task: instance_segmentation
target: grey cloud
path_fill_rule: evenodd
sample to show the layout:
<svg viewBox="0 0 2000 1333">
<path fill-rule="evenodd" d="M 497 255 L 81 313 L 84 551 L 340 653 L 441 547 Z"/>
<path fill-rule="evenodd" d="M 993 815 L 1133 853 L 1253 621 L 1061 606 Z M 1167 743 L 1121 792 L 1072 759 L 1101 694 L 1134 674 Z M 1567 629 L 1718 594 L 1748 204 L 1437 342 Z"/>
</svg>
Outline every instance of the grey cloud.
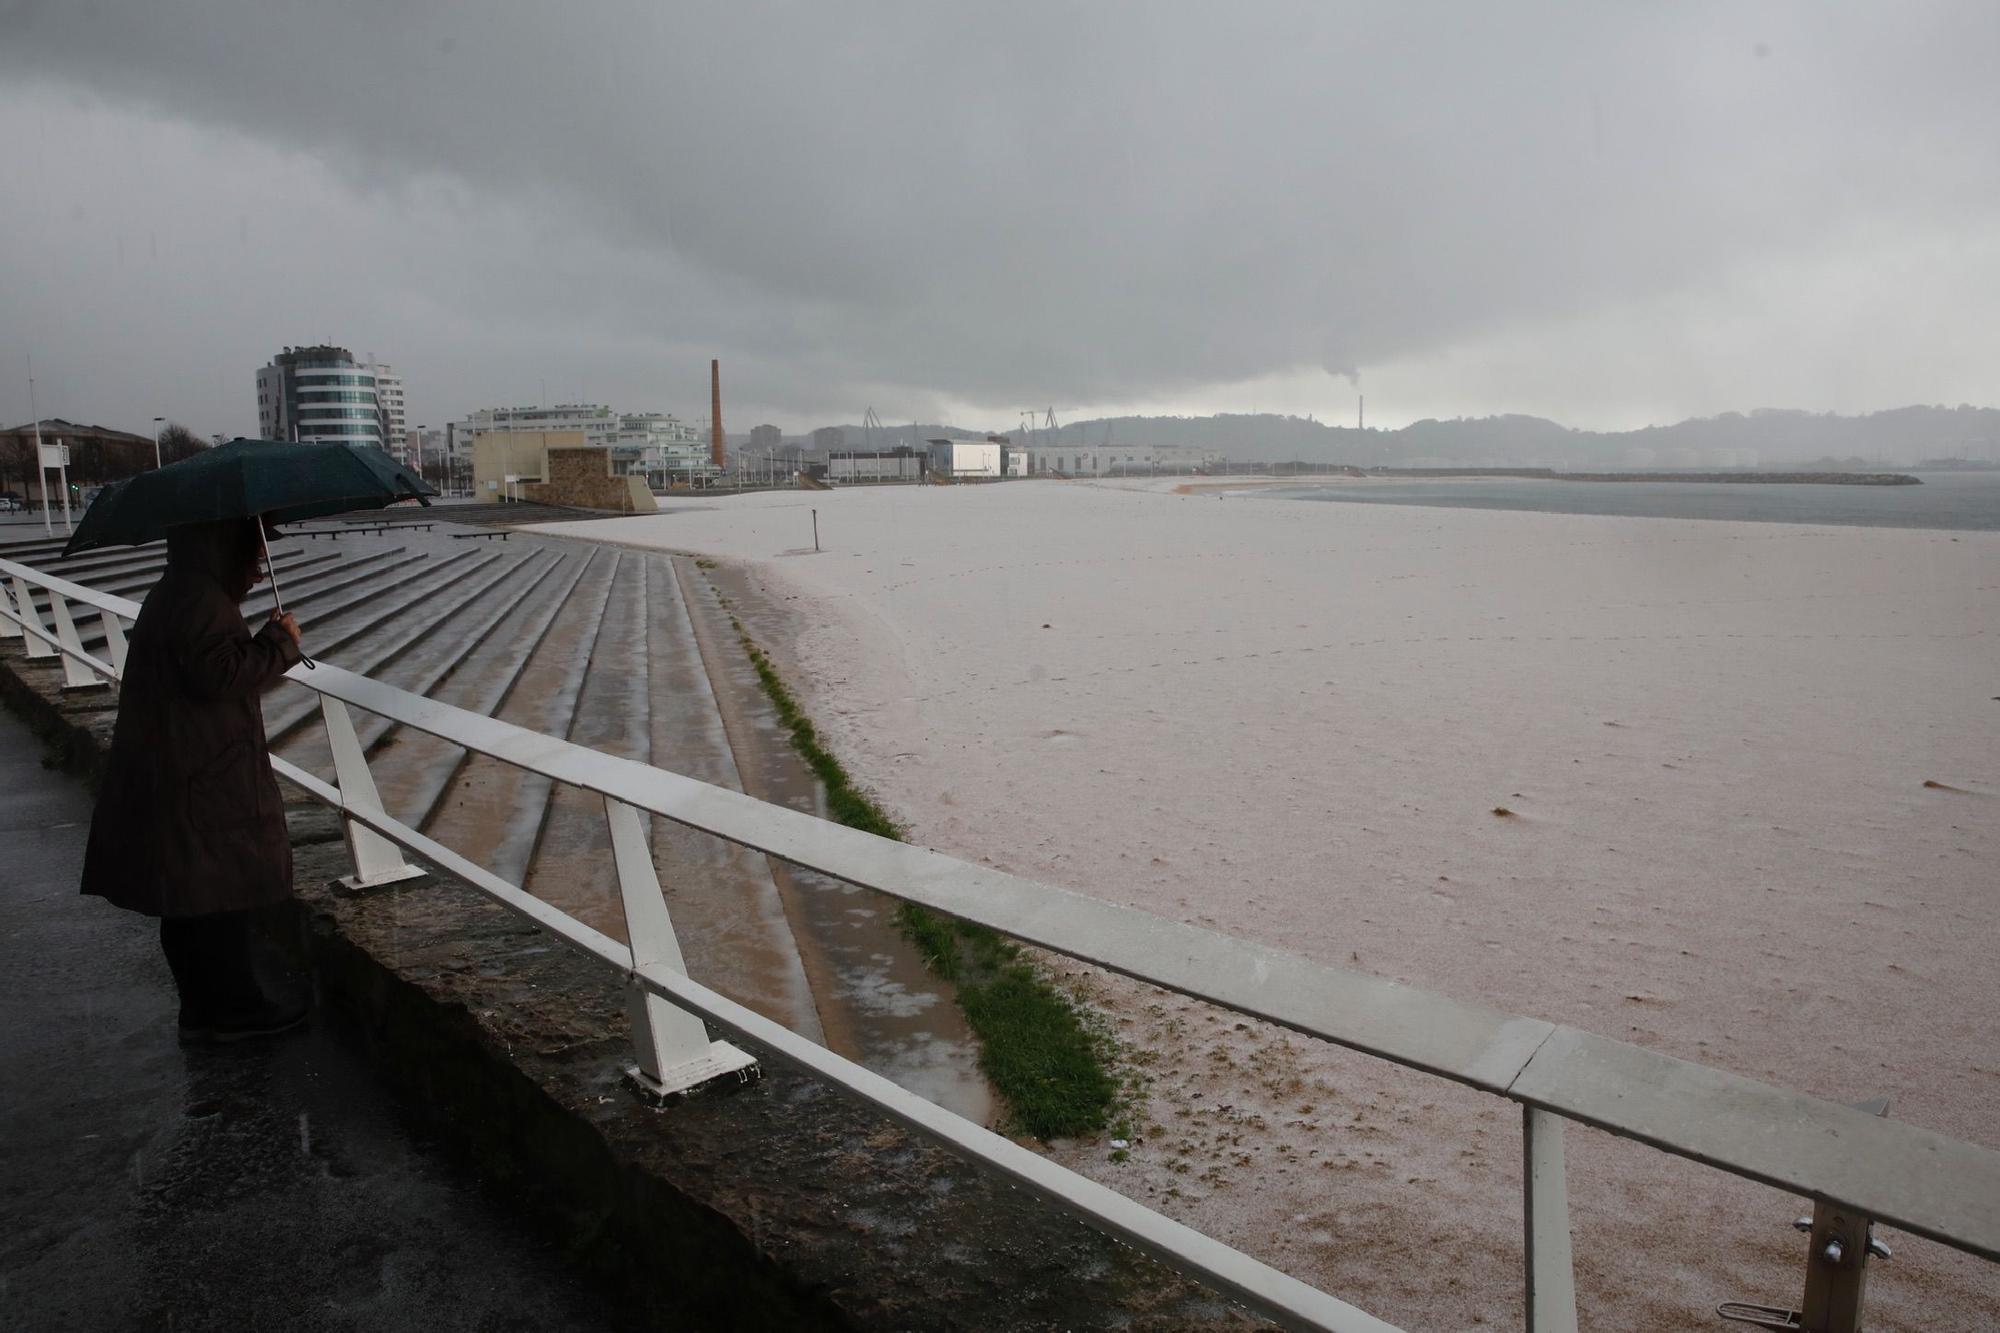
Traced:
<svg viewBox="0 0 2000 1333">
<path fill-rule="evenodd" d="M 116 102 L 325 159 L 360 197 L 397 208 L 411 180 L 455 181 L 474 212 L 507 203 L 541 222 L 540 235 L 492 276 L 535 285 L 556 322 L 717 352 L 781 380 L 769 403 L 828 411 L 870 390 L 992 403 L 1125 401 L 1296 368 L 1342 376 L 1521 326 L 1645 299 L 1854 230 L 2000 213 L 1991 144 L 2000 120 L 2000 9 L 1983 4 L 1882 6 L 1261 4 L 725 5 L 169 0 L 116 4 L 64 2 L 0 7 L 0 73 L 67 80 Z M 413 257 L 411 279 L 466 283 L 443 301 L 505 317 L 475 273 Z"/>
</svg>

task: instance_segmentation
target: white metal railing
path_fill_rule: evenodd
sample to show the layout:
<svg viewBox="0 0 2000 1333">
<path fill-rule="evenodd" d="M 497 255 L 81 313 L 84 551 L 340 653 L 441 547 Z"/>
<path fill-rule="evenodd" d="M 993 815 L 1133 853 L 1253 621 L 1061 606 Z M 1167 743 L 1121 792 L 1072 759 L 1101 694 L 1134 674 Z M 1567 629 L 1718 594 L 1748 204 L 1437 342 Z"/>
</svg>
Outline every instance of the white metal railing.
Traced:
<svg viewBox="0 0 2000 1333">
<path fill-rule="evenodd" d="M 703 1020 L 843 1085 L 910 1127 L 993 1166 L 1025 1186 L 1291 1328 L 1387 1330 L 1381 1321 L 929 1103 L 688 979 L 639 820 L 648 813 L 1147 982 L 1519 1103 L 1523 1112 L 1525 1275 L 1530 1328 L 1538 1333 L 1577 1327 L 1561 1125 L 1573 1119 L 1813 1200 L 1803 1323 L 1773 1326 L 1856 1330 L 1873 1222 L 1880 1220 L 1990 1261 L 2000 1260 L 2000 1152 L 1565 1026 L 1514 1015 L 1316 962 L 865 833 L 435 701 L 323 662 L 288 677 L 318 693 L 334 759 L 334 785 L 273 756 L 278 773 L 342 815 L 358 884 L 380 884 L 419 874 L 402 860 L 405 849 L 626 974 L 639 1082 L 660 1092 L 750 1067 L 752 1057 L 707 1035 Z M 348 713 L 349 706 L 602 797 L 631 945 L 617 943 L 384 812 Z M 0 558 L 0 634 L 25 638 L 29 657 L 63 656 L 66 688 L 101 686 L 124 669 L 122 621 L 137 617 L 137 605 Z M 109 659 L 85 653 L 66 601 L 98 615 Z M 1772 1307 L 1736 1307 L 1736 1317 L 1783 1317 Z M 50 631 L 32 597 L 42 593 L 57 625 Z"/>
</svg>

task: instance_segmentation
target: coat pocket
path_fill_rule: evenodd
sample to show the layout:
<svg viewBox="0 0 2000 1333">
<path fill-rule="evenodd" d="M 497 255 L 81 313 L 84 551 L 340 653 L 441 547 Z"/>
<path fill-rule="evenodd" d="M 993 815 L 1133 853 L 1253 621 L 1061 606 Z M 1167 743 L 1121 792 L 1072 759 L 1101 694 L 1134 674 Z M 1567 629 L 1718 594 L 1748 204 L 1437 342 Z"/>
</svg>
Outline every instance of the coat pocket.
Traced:
<svg viewBox="0 0 2000 1333">
<path fill-rule="evenodd" d="M 248 741 L 237 741 L 187 775 L 188 824 L 197 830 L 224 830 L 258 822 L 262 814 L 263 776 L 257 754 Z"/>
</svg>

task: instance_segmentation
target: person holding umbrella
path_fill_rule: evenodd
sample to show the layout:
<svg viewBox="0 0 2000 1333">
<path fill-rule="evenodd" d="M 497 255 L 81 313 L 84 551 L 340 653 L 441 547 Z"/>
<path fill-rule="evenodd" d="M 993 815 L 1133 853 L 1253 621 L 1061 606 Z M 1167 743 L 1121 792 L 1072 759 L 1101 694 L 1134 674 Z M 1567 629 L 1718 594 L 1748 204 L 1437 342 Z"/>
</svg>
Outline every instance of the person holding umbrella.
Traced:
<svg viewBox="0 0 2000 1333">
<path fill-rule="evenodd" d="M 130 639 L 116 725 L 88 839 L 81 889 L 119 906 L 160 919 L 160 942 L 181 999 L 179 1027 L 182 1038 L 229 1040 L 284 1031 L 304 1021 L 304 1003 L 274 1000 L 261 989 L 252 966 L 251 913 L 290 897 L 293 860 L 282 800 L 267 752 L 260 696 L 301 660 L 300 633 L 294 617 L 277 611 L 253 635 L 238 606 L 263 575 L 264 532 L 255 518 L 189 524 L 169 530 L 167 571 L 145 600 Z"/>
<path fill-rule="evenodd" d="M 180 997 L 179 1030 L 184 1040 L 234 1040 L 286 1031 L 304 1021 L 306 1005 L 266 995 L 252 967 L 252 913 L 291 897 L 293 865 L 283 800 L 270 763 L 260 697 L 304 658 L 298 623 L 281 605 L 253 632 L 240 611 L 241 601 L 272 570 L 266 524 L 423 498 L 435 492 L 380 451 L 342 444 L 300 445 L 241 440 L 110 486 L 95 501 L 64 552 L 166 539 L 167 570 L 145 599 L 129 640 L 112 745 L 93 814 L 80 891 L 159 919 L 160 942 Z"/>
</svg>

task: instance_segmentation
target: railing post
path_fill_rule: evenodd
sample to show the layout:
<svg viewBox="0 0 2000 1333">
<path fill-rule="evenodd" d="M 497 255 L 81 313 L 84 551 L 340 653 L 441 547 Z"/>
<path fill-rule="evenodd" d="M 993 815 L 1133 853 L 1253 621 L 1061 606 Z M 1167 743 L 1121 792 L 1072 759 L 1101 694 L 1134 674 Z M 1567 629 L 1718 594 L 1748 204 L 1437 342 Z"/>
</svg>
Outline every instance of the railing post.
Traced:
<svg viewBox="0 0 2000 1333">
<path fill-rule="evenodd" d="M 336 782 L 344 811 L 357 810 L 378 815 L 383 813 L 380 798 L 344 702 L 339 700 L 321 693 L 320 702 L 334 764 Z M 406 863 L 398 846 L 353 818 L 343 816 L 343 828 L 356 874 L 339 882 L 351 891 L 421 878 L 425 872 Z"/>
<path fill-rule="evenodd" d="M 127 658 L 127 643 L 121 618 L 114 611 L 102 610 L 99 617 L 101 626 L 106 639 L 108 660 L 117 674 L 117 678 L 122 681 Z"/>
<path fill-rule="evenodd" d="M 111 683 L 81 660 L 83 648 L 65 597 L 51 589 L 50 598 L 51 608 L 56 624 L 56 633 L 61 648 L 65 680 L 63 689 L 68 691 L 104 687 Z"/>
<path fill-rule="evenodd" d="M 10 615 L 22 614 L 14 607 L 13 595 L 6 582 L 0 580 L 0 612 L 5 612 L 10 614 L 0 614 L 0 639 L 24 638 L 25 631 Z"/>
<path fill-rule="evenodd" d="M 634 977 L 627 996 L 637 1063 L 626 1074 L 642 1091 L 657 1098 L 682 1093 L 730 1074 L 745 1082 L 758 1075 L 756 1059 L 728 1043 L 710 1040 L 703 1021 L 646 990 Z M 638 811 L 607 796 L 604 802 L 634 970 L 658 964 L 685 975 L 686 970 Z"/>
<path fill-rule="evenodd" d="M 1575 1333 L 1578 1329 L 1561 1117 L 1532 1106 L 1524 1106 L 1524 1212 L 1527 1326 L 1530 1333 Z"/>
<path fill-rule="evenodd" d="M 31 590 L 21 576 L 14 575 L 12 582 L 17 609 L 23 620 L 30 628 L 24 631 L 26 656 L 31 659 L 44 659 L 57 654 L 57 648 L 45 638 L 32 631 L 37 628 L 47 633 L 47 628 L 34 604 Z"/>
<path fill-rule="evenodd" d="M 1811 1220 L 1806 1279 L 1799 1326 L 1814 1333 L 1858 1333 L 1863 1325 L 1868 1260 L 1872 1254 L 1887 1258 L 1888 1249 L 1872 1239 L 1872 1219 L 1835 1205 L 1817 1201 Z"/>
</svg>

